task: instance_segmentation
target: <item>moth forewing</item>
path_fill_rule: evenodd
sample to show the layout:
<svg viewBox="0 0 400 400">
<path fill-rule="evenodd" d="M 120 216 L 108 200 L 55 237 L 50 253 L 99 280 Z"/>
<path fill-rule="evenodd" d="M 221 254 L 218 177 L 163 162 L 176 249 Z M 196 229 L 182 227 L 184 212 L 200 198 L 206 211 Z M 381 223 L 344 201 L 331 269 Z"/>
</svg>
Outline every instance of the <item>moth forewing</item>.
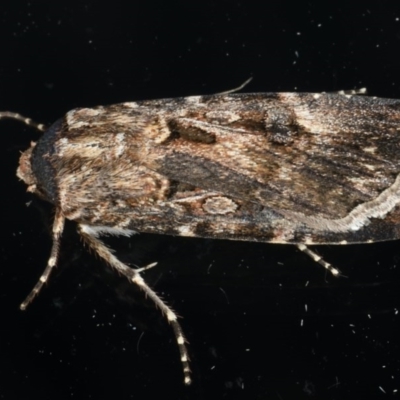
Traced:
<svg viewBox="0 0 400 400">
<path fill-rule="evenodd" d="M 144 291 L 163 312 L 173 327 L 181 355 L 186 384 L 191 382 L 185 339 L 175 313 L 147 285 L 140 274 L 142 269 L 132 269 L 121 262 L 98 238 L 103 234 L 130 236 L 134 231 L 176 235 L 293 244 L 337 276 L 338 271 L 310 250 L 306 245 L 361 243 L 398 239 L 400 235 L 400 160 L 398 156 L 400 148 L 400 101 L 338 94 L 283 93 L 229 94 L 133 102 L 94 108 L 72 110 L 50 127 L 38 141 L 22 154 L 17 174 L 28 186 L 28 190 L 53 203 L 56 209 L 53 230 L 53 245 L 47 267 L 31 293 L 20 307 L 25 308 L 44 284 L 57 261 L 60 239 L 65 219 L 75 221 L 84 240 L 100 257 Z M 40 129 L 44 127 L 17 114 L 0 112 L 0 118 L 13 118 Z"/>
</svg>

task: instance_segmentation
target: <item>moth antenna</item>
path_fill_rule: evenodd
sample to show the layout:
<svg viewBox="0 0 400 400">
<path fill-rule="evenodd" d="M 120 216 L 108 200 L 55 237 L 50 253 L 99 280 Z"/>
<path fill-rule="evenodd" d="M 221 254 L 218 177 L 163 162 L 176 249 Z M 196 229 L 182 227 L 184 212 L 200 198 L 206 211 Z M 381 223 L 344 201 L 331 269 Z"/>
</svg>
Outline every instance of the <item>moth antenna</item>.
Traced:
<svg viewBox="0 0 400 400">
<path fill-rule="evenodd" d="M 29 304 L 40 291 L 44 285 L 47 281 L 53 269 L 57 263 L 60 245 L 60 238 L 64 228 L 65 219 L 60 209 L 57 209 L 55 214 L 52 231 L 52 236 L 53 242 L 51 252 L 45 269 L 38 281 L 32 290 L 23 302 L 20 304 L 20 309 L 24 311 Z"/>
<path fill-rule="evenodd" d="M 43 124 L 37 123 L 31 119 L 24 116 L 20 114 L 6 111 L 2 112 L 0 112 L 0 119 L 5 119 L 5 118 L 17 120 L 22 122 L 26 125 L 34 128 L 38 130 L 43 132 L 46 130 L 46 126 Z"/>
<path fill-rule="evenodd" d="M 233 89 L 221 92 L 216 93 L 215 95 L 224 95 L 240 91 L 241 90 L 246 86 L 252 81 L 253 77 L 250 77 L 238 87 L 237 87 Z"/>
<path fill-rule="evenodd" d="M 308 248 L 306 245 L 302 244 L 297 244 L 297 248 L 306 254 L 313 259 L 313 260 L 321 265 L 335 276 L 339 276 L 340 275 L 340 271 L 332 266 L 332 265 L 323 260 L 324 259 Z"/>
<path fill-rule="evenodd" d="M 189 365 L 189 360 L 188 351 L 186 346 L 186 342 L 181 326 L 178 321 L 178 317 L 174 311 L 149 287 L 140 275 L 138 271 L 129 267 L 112 254 L 111 250 L 100 240 L 95 235 L 97 234 L 89 225 L 79 224 L 79 233 L 88 245 L 93 250 L 112 267 L 127 278 L 131 282 L 139 286 L 139 287 L 153 302 L 161 311 L 165 315 L 173 330 L 180 353 L 184 377 L 184 382 L 187 386 L 191 384 L 191 371 Z M 149 268 L 155 265 L 154 263 L 144 268 Z"/>
</svg>

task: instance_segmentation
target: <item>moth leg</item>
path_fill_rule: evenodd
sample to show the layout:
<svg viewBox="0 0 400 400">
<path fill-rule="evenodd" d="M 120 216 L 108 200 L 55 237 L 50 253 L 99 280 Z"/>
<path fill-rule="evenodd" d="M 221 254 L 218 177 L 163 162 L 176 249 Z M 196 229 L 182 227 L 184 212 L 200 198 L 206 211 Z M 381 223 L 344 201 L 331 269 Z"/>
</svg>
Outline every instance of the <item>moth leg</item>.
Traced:
<svg viewBox="0 0 400 400">
<path fill-rule="evenodd" d="M 306 245 L 302 244 L 297 244 L 297 248 L 308 255 L 310 257 L 316 262 L 323 266 L 326 269 L 332 273 L 332 275 L 336 276 L 340 275 L 340 271 L 332 266 L 332 265 L 323 260 L 320 256 L 308 248 Z"/>
<path fill-rule="evenodd" d="M 23 122 L 25 125 L 30 126 L 40 131 L 45 131 L 45 129 L 46 129 L 44 124 L 40 124 L 33 121 L 29 118 L 25 117 L 20 114 L 6 111 L 4 112 L 0 112 L 0 119 L 7 118 L 17 120 Z"/>
<path fill-rule="evenodd" d="M 58 257 L 60 244 L 60 238 L 64 228 L 65 219 L 60 209 L 57 209 L 55 215 L 52 230 L 52 238 L 53 242 L 51 252 L 45 269 L 38 281 L 32 290 L 23 302 L 21 303 L 20 308 L 21 310 L 25 310 L 28 305 L 40 291 L 44 285 L 47 281 L 53 269 L 56 265 Z"/>
<path fill-rule="evenodd" d="M 367 93 L 367 88 L 358 88 L 360 89 L 348 90 L 342 90 L 330 92 L 327 92 L 333 94 L 350 95 L 366 95 Z"/>
<path fill-rule="evenodd" d="M 84 240 L 89 246 L 93 250 L 112 267 L 116 269 L 121 274 L 128 278 L 128 280 L 135 284 L 150 298 L 166 317 L 173 329 L 180 353 L 184 376 L 184 381 L 187 385 L 191 384 L 191 373 L 189 365 L 189 360 L 188 351 L 186 345 L 186 340 L 176 314 L 146 283 L 140 275 L 138 271 L 129 267 L 123 263 L 116 257 L 112 253 L 110 249 L 100 240 L 96 236 L 99 234 L 93 230 L 89 225 L 79 224 L 79 232 Z M 152 267 L 156 264 L 154 263 L 144 268 Z"/>
<path fill-rule="evenodd" d="M 157 262 L 154 262 L 144 267 L 138 268 L 135 269 L 136 272 L 139 273 L 152 268 L 157 265 Z"/>
</svg>

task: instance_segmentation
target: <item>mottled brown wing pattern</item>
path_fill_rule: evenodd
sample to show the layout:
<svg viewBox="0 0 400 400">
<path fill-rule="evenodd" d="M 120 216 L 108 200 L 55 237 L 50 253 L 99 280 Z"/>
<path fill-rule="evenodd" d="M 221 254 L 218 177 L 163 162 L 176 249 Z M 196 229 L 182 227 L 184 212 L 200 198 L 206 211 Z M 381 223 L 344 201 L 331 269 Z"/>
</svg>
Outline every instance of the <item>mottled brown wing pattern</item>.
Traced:
<svg viewBox="0 0 400 400">
<path fill-rule="evenodd" d="M 333 94 L 272 94 L 211 96 L 129 103 L 94 109 L 72 110 L 65 118 L 53 159 L 60 178 L 60 192 L 73 190 L 77 194 L 75 203 L 60 202 L 66 213 L 91 224 L 101 224 L 106 210 L 114 210 L 108 220 L 112 225 L 149 232 L 287 243 L 365 242 L 371 239 L 386 240 L 399 236 L 397 223 L 388 225 L 384 218 L 391 212 L 397 220 L 399 210 L 392 203 L 398 192 L 396 180 L 400 165 L 397 155 L 400 149 L 400 136 L 397 131 L 400 118 L 400 101 Z M 76 166 L 74 176 L 69 173 L 70 165 Z M 97 188 L 82 194 L 82 188 Z M 66 171 L 64 182 L 61 171 Z"/>
</svg>

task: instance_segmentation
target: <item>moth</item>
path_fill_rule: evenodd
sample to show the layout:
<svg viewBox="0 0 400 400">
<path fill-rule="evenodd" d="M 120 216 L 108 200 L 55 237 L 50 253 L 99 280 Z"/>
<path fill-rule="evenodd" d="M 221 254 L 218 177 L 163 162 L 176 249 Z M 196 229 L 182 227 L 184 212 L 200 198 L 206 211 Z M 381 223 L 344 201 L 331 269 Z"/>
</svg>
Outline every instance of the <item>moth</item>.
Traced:
<svg viewBox="0 0 400 400">
<path fill-rule="evenodd" d="M 190 384 L 191 378 L 185 338 L 175 313 L 145 282 L 141 275 L 144 268 L 135 269 L 123 264 L 99 238 L 103 235 L 117 235 L 130 236 L 138 232 L 287 244 L 294 244 L 336 275 L 340 272 L 323 260 L 306 246 L 316 244 L 336 245 L 400 239 L 400 100 L 385 99 L 338 93 L 258 93 L 248 94 L 225 93 L 214 95 L 131 102 L 93 108 L 81 108 L 70 111 L 47 129 L 18 114 L 2 112 L 0 118 L 13 118 L 44 131 L 42 137 L 21 155 L 17 175 L 28 186 L 27 190 L 52 203 L 56 209 L 52 231 L 53 243 L 47 266 L 36 285 L 21 306 L 24 310 L 46 282 L 57 261 L 65 219 L 75 221 L 81 236 L 88 246 L 112 267 L 142 289 L 167 318 L 173 329 L 180 352 L 185 383 Z"/>
</svg>

